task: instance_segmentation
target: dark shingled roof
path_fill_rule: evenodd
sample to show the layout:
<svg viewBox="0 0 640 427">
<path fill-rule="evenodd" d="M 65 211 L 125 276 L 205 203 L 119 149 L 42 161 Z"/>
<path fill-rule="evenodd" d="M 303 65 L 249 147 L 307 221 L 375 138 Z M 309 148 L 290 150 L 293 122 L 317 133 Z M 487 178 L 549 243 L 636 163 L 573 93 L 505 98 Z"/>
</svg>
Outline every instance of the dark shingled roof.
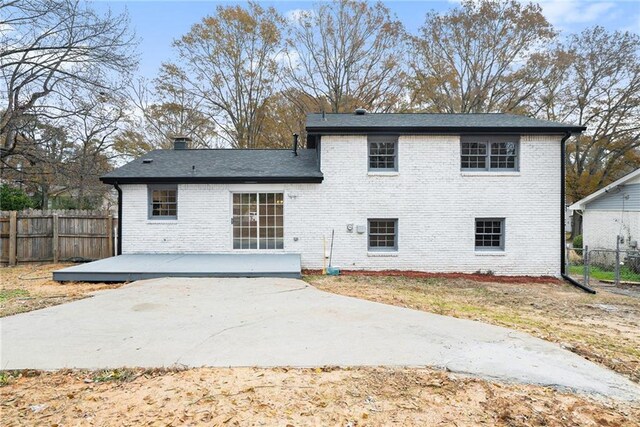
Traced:
<svg viewBox="0 0 640 427">
<path fill-rule="evenodd" d="M 184 150 L 154 150 L 100 178 L 107 184 L 120 183 L 147 183 L 151 182 L 174 183 L 180 182 L 233 183 L 249 183 L 253 182 L 272 183 L 297 182 L 302 183 L 317 183 L 322 181 L 323 176 L 319 169 L 316 150 L 300 149 L 296 157 L 291 150 L 276 150 L 202 149 Z M 144 162 L 151 159 L 150 163 Z"/>
<path fill-rule="evenodd" d="M 370 133 L 379 132 L 442 132 L 446 133 L 499 132 L 583 132 L 584 127 L 537 119 L 525 116 L 497 113 L 469 114 L 424 114 L 420 113 L 410 114 L 386 114 L 368 113 L 360 115 L 354 113 L 326 114 L 324 119 L 321 113 L 307 114 L 307 132 L 311 134 L 350 132 L 360 132 L 366 128 Z"/>
</svg>

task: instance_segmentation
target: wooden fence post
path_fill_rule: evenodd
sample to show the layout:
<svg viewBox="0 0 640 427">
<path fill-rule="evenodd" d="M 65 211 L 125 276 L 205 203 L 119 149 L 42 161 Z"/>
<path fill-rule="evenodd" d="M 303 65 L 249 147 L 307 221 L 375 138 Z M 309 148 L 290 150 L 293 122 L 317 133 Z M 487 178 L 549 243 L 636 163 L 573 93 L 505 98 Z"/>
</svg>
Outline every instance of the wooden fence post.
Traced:
<svg viewBox="0 0 640 427">
<path fill-rule="evenodd" d="M 17 263 L 17 211 L 10 211 L 9 236 L 9 265 L 14 267 Z"/>
<path fill-rule="evenodd" d="M 53 220 L 52 226 L 53 232 L 52 239 L 52 243 L 53 263 L 59 263 L 59 215 L 55 212 L 52 217 L 52 222 Z"/>
<path fill-rule="evenodd" d="M 109 256 L 114 256 L 114 249 L 113 228 L 113 217 L 110 213 L 107 217 L 107 238 L 108 252 Z"/>
</svg>

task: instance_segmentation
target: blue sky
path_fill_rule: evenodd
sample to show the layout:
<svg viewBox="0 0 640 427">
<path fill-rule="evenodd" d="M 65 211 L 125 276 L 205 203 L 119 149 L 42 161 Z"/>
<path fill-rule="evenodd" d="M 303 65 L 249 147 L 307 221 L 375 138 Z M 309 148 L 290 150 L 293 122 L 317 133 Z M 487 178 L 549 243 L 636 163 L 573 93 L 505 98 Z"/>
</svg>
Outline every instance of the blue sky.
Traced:
<svg viewBox="0 0 640 427">
<path fill-rule="evenodd" d="M 171 42 L 187 32 L 189 28 L 205 16 L 213 14 L 217 5 L 240 4 L 245 2 L 221 1 L 138 0 L 134 1 L 121 1 L 93 0 L 95 7 L 99 9 L 111 9 L 115 12 L 128 10 L 132 25 L 141 41 L 140 48 L 140 74 L 150 78 L 155 76 L 161 63 L 171 58 L 172 54 Z M 611 30 L 627 30 L 640 33 L 640 0 L 589 1 L 585 0 L 544 0 L 539 2 L 547 19 L 563 32 L 577 32 L 586 27 L 599 24 Z M 402 1 L 384 1 L 398 17 L 409 31 L 415 31 L 423 23 L 425 14 L 431 10 L 442 11 L 456 6 L 457 0 L 439 1 Z M 309 9 L 314 2 L 300 1 L 261 1 L 262 6 L 273 6 L 283 14 L 298 9 Z"/>
</svg>

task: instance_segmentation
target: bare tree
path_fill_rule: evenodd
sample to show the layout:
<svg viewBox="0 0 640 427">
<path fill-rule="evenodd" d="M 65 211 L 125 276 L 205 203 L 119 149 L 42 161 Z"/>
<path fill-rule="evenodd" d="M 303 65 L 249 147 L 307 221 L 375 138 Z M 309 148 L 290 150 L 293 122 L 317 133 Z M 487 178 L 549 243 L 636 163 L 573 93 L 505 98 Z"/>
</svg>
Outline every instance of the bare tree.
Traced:
<svg viewBox="0 0 640 427">
<path fill-rule="evenodd" d="M 162 69 L 160 75 L 151 82 L 141 79 L 131 85 L 129 98 L 133 105 L 134 110 L 127 120 L 126 130 L 120 134 L 118 147 L 121 152 L 128 155 L 138 155 L 156 148 L 171 148 L 173 140 L 176 136 L 189 136 L 192 140 L 192 148 L 213 148 L 219 146 L 219 139 L 215 124 L 208 115 L 203 112 L 203 99 L 190 91 L 188 80 L 182 71 L 171 65 L 167 64 Z"/>
<path fill-rule="evenodd" d="M 264 9 L 256 3 L 249 3 L 246 9 L 239 6 L 217 7 L 215 15 L 207 17 L 191 28 L 190 32 L 175 42 L 180 63 L 164 66 L 165 72 L 177 71 L 188 79 L 190 93 L 202 100 L 201 108 L 216 124 L 220 136 L 229 145 L 236 148 L 252 148 L 258 145 L 263 119 L 262 109 L 265 101 L 275 92 L 274 84 L 278 71 L 278 57 L 282 49 L 282 34 L 284 19 L 272 8 Z"/>
<path fill-rule="evenodd" d="M 570 37 L 565 46 L 560 46 L 555 54 L 556 61 L 553 81 L 549 86 L 554 89 L 539 101 L 539 115 L 548 119 L 575 123 L 587 127 L 587 131 L 580 137 L 571 139 L 567 146 L 569 166 L 567 172 L 567 195 L 570 201 L 576 201 L 619 178 L 634 169 L 640 167 L 640 36 L 627 32 L 610 32 L 601 27 L 597 26 Z M 575 224 L 574 229 L 579 229 L 579 224 Z"/>
<path fill-rule="evenodd" d="M 299 135 L 299 140 L 301 148 L 306 142 L 306 133 L 305 129 L 306 113 L 317 110 L 319 104 L 324 111 L 329 110 L 329 106 L 324 98 L 319 100 L 311 98 L 307 94 L 291 89 L 282 92 L 278 92 L 266 100 L 263 111 L 265 116 L 264 120 L 262 136 L 260 142 L 260 147 L 284 148 L 288 148 L 292 146 L 292 136 L 294 133 Z M 294 98 L 296 102 L 290 102 Z"/>
<path fill-rule="evenodd" d="M 137 65 L 132 50 L 135 46 L 134 38 L 128 29 L 128 18 L 126 14 L 116 15 L 109 13 L 102 16 L 93 11 L 86 2 L 75 0 L 21 0 L 0 3 L 0 103 L 0 158 L 12 153 L 20 141 L 25 141 L 28 137 L 25 126 L 29 126 L 30 116 L 36 116 L 40 119 L 63 117 L 73 113 L 69 104 L 60 101 L 69 98 L 72 89 L 81 87 L 89 91 L 107 93 L 116 89 L 117 82 Z"/>
<path fill-rule="evenodd" d="M 421 110 L 451 113 L 521 111 L 529 98 L 541 90 L 541 84 L 550 67 L 542 54 L 556 35 L 553 28 L 542 15 L 540 5 L 524 4 L 518 1 L 466 0 L 460 6 L 444 14 L 429 13 L 419 35 L 412 39 L 412 55 L 411 68 L 413 72 L 411 104 Z"/>
<path fill-rule="evenodd" d="M 283 78 L 284 85 L 296 92 L 306 94 L 306 99 L 318 99 L 317 112 L 327 103 L 331 112 L 350 112 L 360 106 L 376 112 L 389 111 L 397 106 L 403 93 L 405 77 L 404 30 L 400 22 L 393 19 L 388 8 L 379 2 L 373 5 L 362 1 L 346 0 L 337 0 L 330 3 L 322 3 L 315 6 L 313 10 L 302 12 L 293 18 L 292 33 L 287 52 L 288 66 Z M 297 103 L 301 100 L 297 97 L 290 100 Z"/>
<path fill-rule="evenodd" d="M 64 170 L 66 157 L 69 152 L 73 149 L 72 145 L 68 140 L 64 129 L 45 123 L 41 123 L 32 118 L 27 124 L 23 125 L 21 132 L 26 136 L 24 142 L 16 146 L 11 155 L 0 159 L 2 163 L 2 175 L 3 181 L 18 186 L 34 196 L 38 206 L 46 208 L 51 197 L 67 189 L 66 174 Z"/>
<path fill-rule="evenodd" d="M 126 112 L 123 99 L 110 95 L 95 95 L 76 88 L 73 93 L 73 114 L 55 120 L 39 121 L 34 118 L 21 130 L 26 139 L 14 149 L 13 154 L 2 159 L 4 178 L 21 184 L 38 197 L 40 206 L 46 208 L 51 198 L 65 194 L 71 199 L 73 208 L 95 208 L 107 189 L 99 181 L 98 177 L 111 169 L 111 162 L 118 154 L 114 149 L 116 135 Z"/>
<path fill-rule="evenodd" d="M 101 197 L 106 191 L 105 186 L 99 181 L 99 177 L 111 169 L 111 161 L 120 155 L 115 151 L 116 137 L 126 115 L 126 101 L 123 97 L 114 94 L 106 95 L 94 95 L 85 93 L 76 95 L 76 114 L 62 121 L 68 140 L 73 148 L 68 152 L 64 168 L 69 189 L 73 191 L 77 206 L 84 209 L 97 208 Z"/>
</svg>

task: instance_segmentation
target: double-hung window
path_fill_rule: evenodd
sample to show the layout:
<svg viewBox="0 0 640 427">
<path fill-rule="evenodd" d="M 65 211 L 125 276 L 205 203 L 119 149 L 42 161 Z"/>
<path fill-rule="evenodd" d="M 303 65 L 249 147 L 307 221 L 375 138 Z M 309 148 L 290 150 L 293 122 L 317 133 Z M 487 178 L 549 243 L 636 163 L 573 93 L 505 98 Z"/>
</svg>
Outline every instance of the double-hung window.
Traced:
<svg viewBox="0 0 640 427">
<path fill-rule="evenodd" d="M 368 219 L 368 251 L 398 251 L 398 219 Z"/>
<path fill-rule="evenodd" d="M 477 136 L 469 136 L 461 138 L 461 169 L 464 171 L 517 171 L 519 168 L 519 138 L 507 136 L 481 137 Z"/>
<path fill-rule="evenodd" d="M 500 251 L 504 250 L 505 238 L 505 218 L 476 218 L 475 223 L 475 250 L 491 250 Z"/>
<path fill-rule="evenodd" d="M 177 185 L 154 185 L 148 187 L 148 219 L 177 219 L 178 199 L 178 192 Z"/>
<path fill-rule="evenodd" d="M 368 159 L 368 168 L 370 172 L 393 172 L 398 171 L 398 136 L 374 135 L 370 135 L 368 138 L 368 148 L 369 152 Z"/>
</svg>

